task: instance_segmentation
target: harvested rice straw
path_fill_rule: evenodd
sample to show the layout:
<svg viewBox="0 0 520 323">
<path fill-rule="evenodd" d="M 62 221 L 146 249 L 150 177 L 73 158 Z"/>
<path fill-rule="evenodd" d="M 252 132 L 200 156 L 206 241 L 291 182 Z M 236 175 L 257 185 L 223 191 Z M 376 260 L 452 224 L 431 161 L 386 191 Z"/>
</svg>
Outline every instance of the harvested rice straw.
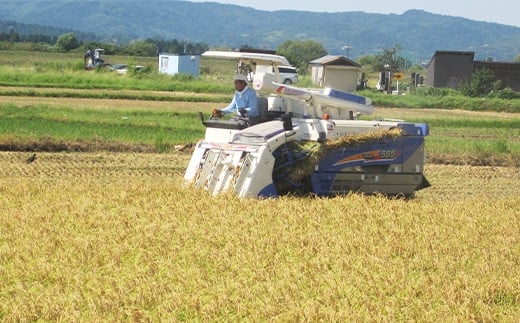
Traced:
<svg viewBox="0 0 520 323">
<path fill-rule="evenodd" d="M 301 141 L 302 142 L 291 142 L 296 147 L 289 147 L 293 151 L 310 151 L 309 157 L 298 162 L 294 165 L 290 166 L 290 170 L 288 174 L 289 179 L 293 181 L 300 181 L 311 174 L 314 170 L 315 166 L 323 157 L 329 151 L 343 147 L 352 146 L 356 146 L 389 138 L 394 139 L 394 140 L 402 136 L 403 132 L 401 128 L 395 128 L 393 129 L 386 129 L 378 131 L 369 132 L 356 135 L 346 135 L 339 138 L 322 143 Z"/>
</svg>

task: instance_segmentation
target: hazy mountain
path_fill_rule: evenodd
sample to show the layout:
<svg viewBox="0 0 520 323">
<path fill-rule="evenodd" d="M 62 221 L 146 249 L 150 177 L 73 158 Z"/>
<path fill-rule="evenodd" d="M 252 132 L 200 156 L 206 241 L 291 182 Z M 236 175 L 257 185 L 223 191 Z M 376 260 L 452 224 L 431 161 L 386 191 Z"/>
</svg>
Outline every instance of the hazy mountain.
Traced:
<svg viewBox="0 0 520 323">
<path fill-rule="evenodd" d="M 56 37 L 69 32 L 74 32 L 77 38 L 82 39 L 95 40 L 99 38 L 100 36 L 93 33 L 89 33 L 79 30 L 73 30 L 69 28 L 56 27 L 52 26 L 35 24 L 31 24 L 21 23 L 15 21 L 9 20 L 0 20 L 0 32 L 7 33 L 14 31 L 21 35 L 37 35 L 39 34 L 53 37 L 52 36 Z"/>
<path fill-rule="evenodd" d="M 47 25 L 93 33 L 106 40 L 143 38 L 186 39 L 193 42 L 204 42 L 212 46 L 238 47 L 242 45 L 264 48 L 275 48 L 282 42 L 289 39 L 314 39 L 320 42 L 332 53 L 342 53 L 345 45 L 351 46 L 350 57 L 356 57 L 365 54 L 375 54 L 378 50 L 400 44 L 403 50 L 401 54 L 414 62 L 428 60 L 436 50 L 475 50 L 477 58 L 493 57 L 494 59 L 510 61 L 520 53 L 520 28 L 516 27 L 435 14 L 417 10 L 410 10 L 401 15 L 389 14 L 372 14 L 360 12 L 323 13 L 296 11 L 281 11 L 269 12 L 238 6 L 213 3 L 194 3 L 186 1 L 165 1 L 161 0 L 139 1 L 114 0 L 110 1 L 22 1 L 3 0 L 0 19 L 35 24 Z"/>
</svg>

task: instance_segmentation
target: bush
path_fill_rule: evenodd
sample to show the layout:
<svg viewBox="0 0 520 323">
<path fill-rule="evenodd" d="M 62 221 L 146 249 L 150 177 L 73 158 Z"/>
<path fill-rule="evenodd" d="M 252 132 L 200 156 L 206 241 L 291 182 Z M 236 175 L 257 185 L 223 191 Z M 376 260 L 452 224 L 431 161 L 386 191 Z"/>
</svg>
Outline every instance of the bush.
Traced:
<svg viewBox="0 0 520 323">
<path fill-rule="evenodd" d="M 450 88 L 428 87 L 415 87 L 412 92 L 414 95 L 427 96 L 443 97 L 448 96 L 458 96 L 462 94 L 458 91 Z"/>
<path fill-rule="evenodd" d="M 122 53 L 123 53 L 134 56 L 140 56 L 144 57 L 149 56 L 156 56 L 157 54 L 157 47 L 152 43 L 145 41 L 141 40 L 137 40 L 130 43 L 126 45 L 121 47 Z"/>
<path fill-rule="evenodd" d="M 68 33 L 62 35 L 58 37 L 57 42 L 57 46 L 61 49 L 65 51 L 69 51 L 78 47 L 79 47 L 79 42 L 76 37 L 74 33 Z"/>
<path fill-rule="evenodd" d="M 179 73 L 172 76 L 172 80 L 177 81 L 185 82 L 192 81 L 196 78 L 192 75 L 188 74 Z"/>
<path fill-rule="evenodd" d="M 470 81 L 465 83 L 461 87 L 461 91 L 463 95 L 471 97 L 481 97 L 487 95 L 493 91 L 495 87 L 496 77 L 494 73 L 486 68 L 478 70 L 474 72 Z"/>
<path fill-rule="evenodd" d="M 491 93 L 490 96 L 490 97 L 503 99 L 520 99 L 520 93 L 518 92 L 516 92 L 509 88 L 504 88 L 506 89 L 499 90 Z"/>
</svg>

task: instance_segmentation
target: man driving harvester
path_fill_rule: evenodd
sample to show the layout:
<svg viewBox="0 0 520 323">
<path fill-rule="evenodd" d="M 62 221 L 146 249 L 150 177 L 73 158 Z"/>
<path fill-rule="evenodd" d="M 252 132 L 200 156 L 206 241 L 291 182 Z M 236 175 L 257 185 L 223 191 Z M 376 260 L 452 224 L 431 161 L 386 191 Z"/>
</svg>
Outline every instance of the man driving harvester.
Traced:
<svg viewBox="0 0 520 323">
<path fill-rule="evenodd" d="M 246 76 L 238 73 L 234 78 L 235 93 L 231 103 L 226 107 L 222 109 L 212 109 L 212 118 L 219 118 L 226 114 L 230 114 L 236 112 L 237 117 L 247 119 L 249 126 L 260 122 L 260 117 L 258 107 L 258 98 L 255 91 L 249 87 Z"/>
</svg>

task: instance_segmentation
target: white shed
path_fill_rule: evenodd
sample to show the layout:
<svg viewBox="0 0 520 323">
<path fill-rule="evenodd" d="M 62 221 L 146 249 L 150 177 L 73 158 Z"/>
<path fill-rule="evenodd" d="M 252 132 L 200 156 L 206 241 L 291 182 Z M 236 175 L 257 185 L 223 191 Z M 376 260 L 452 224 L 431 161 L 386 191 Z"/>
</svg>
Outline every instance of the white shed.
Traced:
<svg viewBox="0 0 520 323">
<path fill-rule="evenodd" d="M 310 63 L 312 67 L 312 83 L 323 87 L 330 87 L 342 91 L 351 92 L 356 90 L 361 69 L 360 65 L 344 56 L 340 55 L 328 55 L 312 61 Z"/>
<path fill-rule="evenodd" d="M 191 75 L 195 77 L 199 77 L 200 63 L 200 55 L 181 55 L 166 53 L 159 53 L 159 72 L 171 75 L 180 74 L 186 74 Z"/>
</svg>

